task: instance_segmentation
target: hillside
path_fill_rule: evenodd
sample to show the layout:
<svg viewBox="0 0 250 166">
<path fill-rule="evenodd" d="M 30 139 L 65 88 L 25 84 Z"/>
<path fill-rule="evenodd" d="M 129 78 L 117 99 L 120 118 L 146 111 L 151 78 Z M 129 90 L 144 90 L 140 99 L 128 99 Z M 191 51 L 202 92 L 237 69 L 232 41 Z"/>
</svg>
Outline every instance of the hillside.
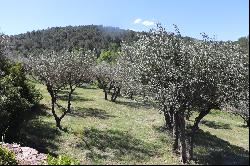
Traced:
<svg viewBox="0 0 250 166">
<path fill-rule="evenodd" d="M 137 34 L 147 34 L 147 32 L 138 32 L 130 30 L 126 30 L 115 27 L 99 25 L 82 25 L 80 26 L 52 27 L 50 28 L 28 32 L 16 35 L 9 36 L 9 49 L 15 54 L 22 54 L 27 55 L 31 53 L 37 53 L 43 50 L 50 50 L 59 51 L 63 49 L 69 49 L 67 50 L 78 49 L 91 50 L 95 49 L 98 57 L 100 54 L 102 49 L 110 50 L 119 48 L 122 41 L 130 42 L 138 40 Z M 239 37 L 238 41 L 234 41 L 234 43 L 241 45 L 243 49 L 247 52 L 249 52 L 248 45 L 249 47 L 249 37 Z M 184 36 L 186 41 L 198 40 L 188 36 Z"/>
<path fill-rule="evenodd" d="M 66 131 L 61 131 L 56 128 L 53 117 L 49 108 L 50 98 L 43 85 L 37 84 L 35 85 L 42 93 L 45 98 L 41 101 L 42 106 L 36 110 L 22 131 L 22 142 L 42 152 L 57 155 L 66 154 L 78 160 L 83 164 L 176 164 L 180 164 L 179 158 L 171 153 L 171 140 L 164 128 L 164 119 L 157 109 L 151 107 L 147 107 L 141 103 L 136 103 L 135 101 L 123 98 L 119 98 L 117 103 L 103 100 L 103 93 L 100 89 L 96 89 L 92 87 L 78 88 L 74 94 L 73 103 L 74 110 L 61 122 Z M 227 113 L 214 110 L 202 121 L 200 132 L 197 136 L 197 144 L 195 148 L 195 162 L 198 164 L 247 164 L 249 160 L 249 145 L 248 141 L 249 139 L 248 128 L 242 127 L 243 123 L 241 119 Z M 61 102 L 65 103 L 64 99 L 64 95 L 63 91 L 60 95 Z M 188 123 L 192 123 L 193 119 L 192 117 Z"/>
<path fill-rule="evenodd" d="M 58 51 L 64 49 L 79 49 L 92 50 L 95 48 L 98 55 L 102 49 L 108 49 L 113 46 L 120 47 L 121 40 L 127 41 L 131 41 L 135 40 L 137 32 L 130 30 L 126 30 L 114 27 L 105 27 L 101 25 L 86 25 L 82 26 L 76 26 L 56 27 L 24 33 L 22 34 L 9 36 L 9 42 L 11 50 L 20 53 L 27 54 L 31 52 L 35 52 L 41 50 L 53 50 Z"/>
</svg>

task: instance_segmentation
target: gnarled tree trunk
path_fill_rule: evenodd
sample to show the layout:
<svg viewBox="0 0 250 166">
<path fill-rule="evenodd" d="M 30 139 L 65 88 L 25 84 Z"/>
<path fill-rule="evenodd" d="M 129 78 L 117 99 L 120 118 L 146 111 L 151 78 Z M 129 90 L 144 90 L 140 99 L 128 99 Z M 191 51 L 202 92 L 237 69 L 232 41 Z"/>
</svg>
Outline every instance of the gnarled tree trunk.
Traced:
<svg viewBox="0 0 250 166">
<path fill-rule="evenodd" d="M 185 120 L 184 111 L 180 112 L 179 120 L 180 130 L 180 138 L 181 150 L 181 154 L 182 162 L 185 163 L 186 163 L 188 159 L 187 148 L 186 135 L 185 131 L 186 133 L 186 127 Z"/>
<path fill-rule="evenodd" d="M 172 149 L 174 153 L 178 153 L 179 145 L 179 116 L 178 112 L 176 112 L 175 111 L 174 116 L 173 120 L 174 118 L 173 133 L 173 138 L 174 140 Z"/>
<path fill-rule="evenodd" d="M 120 93 L 120 87 L 114 87 L 114 91 L 111 97 L 111 101 L 114 102 L 115 102 L 117 98 Z"/>
<path fill-rule="evenodd" d="M 50 84 L 46 84 L 47 90 L 49 93 L 51 97 L 51 105 L 52 115 L 53 115 L 56 122 L 56 126 L 60 129 L 62 128 L 60 124 L 61 119 L 60 121 L 60 119 L 55 112 L 55 106 L 57 98 L 57 93 Z"/>
<path fill-rule="evenodd" d="M 195 118 L 195 121 L 192 127 L 191 135 L 190 140 L 190 148 L 189 152 L 190 156 L 190 160 L 194 159 L 193 158 L 194 141 L 194 136 L 196 132 L 199 128 L 199 126 L 198 126 L 200 122 L 210 111 L 210 109 L 206 109 L 208 110 L 203 110 L 199 113 L 198 117 Z"/>
<path fill-rule="evenodd" d="M 170 130 L 174 129 L 173 128 L 173 113 L 174 111 L 172 106 L 168 112 L 167 109 L 165 105 L 164 104 L 164 108 L 163 111 L 165 119 L 166 125 L 166 127 Z"/>
<path fill-rule="evenodd" d="M 68 94 L 68 101 L 67 108 L 65 108 L 57 103 L 57 91 L 53 89 L 51 85 L 47 84 L 47 89 L 51 97 L 52 111 L 52 113 L 56 122 L 56 126 L 61 130 L 62 130 L 61 121 L 64 117 L 65 115 L 71 111 L 71 105 L 72 95 L 75 89 L 75 87 L 74 89 L 70 83 L 70 90 Z M 58 117 L 55 111 L 55 105 L 57 105 L 61 110 L 62 108 L 63 114 L 59 117 Z"/>
<path fill-rule="evenodd" d="M 133 97 L 133 93 L 131 91 L 129 94 L 129 97 L 132 101 Z"/>
<path fill-rule="evenodd" d="M 108 100 L 108 94 L 106 90 L 107 89 L 102 90 L 104 91 L 105 100 Z"/>
</svg>

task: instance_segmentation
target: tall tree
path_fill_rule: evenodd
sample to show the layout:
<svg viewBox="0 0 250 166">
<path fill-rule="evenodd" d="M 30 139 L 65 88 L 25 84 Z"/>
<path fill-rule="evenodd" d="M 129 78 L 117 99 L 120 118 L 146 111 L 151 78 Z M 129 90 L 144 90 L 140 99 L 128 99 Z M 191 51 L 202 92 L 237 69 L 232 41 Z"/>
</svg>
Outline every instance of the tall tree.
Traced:
<svg viewBox="0 0 250 166">
<path fill-rule="evenodd" d="M 191 159 L 193 155 L 193 149 L 194 135 L 199 123 L 204 116 L 208 114 L 211 109 L 225 108 L 225 105 L 234 105 L 236 101 L 239 101 L 239 97 L 238 92 L 242 92 L 245 87 L 237 87 L 243 83 L 247 74 L 248 65 L 245 64 L 246 55 L 239 48 L 231 42 L 221 42 L 212 40 L 204 34 L 202 41 L 196 40 L 189 41 L 182 37 L 177 27 L 175 26 L 176 33 L 168 32 L 159 24 L 157 29 L 153 29 L 148 35 L 141 35 L 138 41 L 134 42 L 131 46 L 125 44 L 123 50 L 127 49 L 131 51 L 124 51 L 124 55 L 130 58 L 131 65 L 136 62 L 136 64 L 131 66 L 133 69 L 126 68 L 127 70 L 138 71 L 136 80 L 139 80 L 143 86 L 147 85 L 147 89 L 157 100 L 164 114 L 167 126 L 173 131 L 173 136 L 174 140 L 173 147 L 173 151 L 178 151 L 179 143 L 183 163 L 187 163 L 189 151 Z M 199 116 L 196 117 L 191 136 L 191 147 L 190 151 L 188 150 L 186 130 L 186 119 L 189 112 L 195 110 L 199 112 Z M 130 55 L 132 52 L 133 56 Z"/>
</svg>

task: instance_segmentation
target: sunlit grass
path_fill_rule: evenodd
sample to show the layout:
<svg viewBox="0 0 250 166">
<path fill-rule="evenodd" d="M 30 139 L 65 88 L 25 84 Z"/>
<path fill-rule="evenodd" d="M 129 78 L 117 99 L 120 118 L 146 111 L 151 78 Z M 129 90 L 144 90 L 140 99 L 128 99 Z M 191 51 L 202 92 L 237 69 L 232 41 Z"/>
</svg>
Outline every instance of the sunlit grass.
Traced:
<svg viewBox="0 0 250 166">
<path fill-rule="evenodd" d="M 73 108 L 72 113 L 66 115 L 62 122 L 62 126 L 66 129 L 66 133 L 55 128 L 55 121 L 50 112 L 50 97 L 46 90 L 45 86 L 36 83 L 36 86 L 44 96 L 41 103 L 47 106 L 43 109 L 48 113 L 42 113 L 32 118 L 27 124 L 23 133 L 26 143 L 40 150 L 53 154 L 66 154 L 78 160 L 83 164 L 180 164 L 178 156 L 173 155 L 171 151 L 171 140 L 169 135 L 165 131 L 161 129 L 164 124 L 164 119 L 157 109 L 153 108 L 137 107 L 134 101 L 122 98 L 119 98 L 117 103 L 105 101 L 103 92 L 99 89 L 77 88 L 75 92 L 72 104 Z M 214 110 L 212 113 L 205 117 L 203 122 L 199 127 L 205 132 L 210 132 L 205 134 L 199 133 L 198 143 L 195 149 L 195 153 L 202 153 L 196 156 L 201 164 L 208 163 L 203 157 L 214 151 L 205 146 L 201 143 L 208 141 L 199 139 L 204 137 L 204 139 L 211 138 L 216 144 L 220 150 L 220 142 L 224 143 L 221 148 L 226 148 L 223 146 L 230 146 L 225 150 L 235 150 L 240 153 L 245 153 L 240 148 L 248 150 L 249 146 L 248 142 L 249 140 L 248 129 L 243 127 L 243 121 L 237 117 Z M 231 153 L 223 159 L 223 155 L 214 154 L 220 156 L 219 162 L 223 163 Z M 61 96 L 61 104 L 66 103 Z"/>
</svg>

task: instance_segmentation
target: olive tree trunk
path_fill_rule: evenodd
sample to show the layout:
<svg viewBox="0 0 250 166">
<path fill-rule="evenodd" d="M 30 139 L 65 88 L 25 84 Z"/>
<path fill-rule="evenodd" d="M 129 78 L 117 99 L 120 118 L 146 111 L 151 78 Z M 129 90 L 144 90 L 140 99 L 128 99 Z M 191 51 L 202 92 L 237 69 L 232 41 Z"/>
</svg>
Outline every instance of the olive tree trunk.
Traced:
<svg viewBox="0 0 250 166">
<path fill-rule="evenodd" d="M 188 158 L 187 149 L 186 134 L 186 127 L 185 120 L 184 111 L 180 112 L 181 116 L 179 117 L 180 133 L 180 138 L 181 150 L 181 154 L 182 162 L 185 163 L 187 162 Z"/>
</svg>

